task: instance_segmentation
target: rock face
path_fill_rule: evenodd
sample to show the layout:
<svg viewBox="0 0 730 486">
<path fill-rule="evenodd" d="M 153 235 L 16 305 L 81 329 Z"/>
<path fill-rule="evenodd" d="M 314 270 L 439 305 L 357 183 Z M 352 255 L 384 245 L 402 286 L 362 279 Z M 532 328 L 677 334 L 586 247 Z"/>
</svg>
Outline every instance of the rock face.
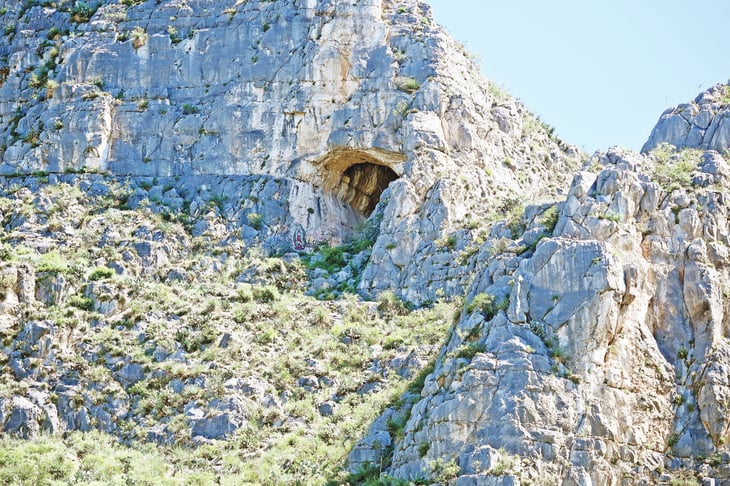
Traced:
<svg viewBox="0 0 730 486">
<path fill-rule="evenodd" d="M 584 161 L 514 100 L 480 78 L 467 54 L 434 23 L 428 5 L 414 0 L 311 0 L 223 3 L 173 0 L 156 2 L 3 3 L 4 42 L 0 43 L 0 326 L 3 335 L 0 428 L 16 438 L 96 429 L 128 441 L 214 446 L 232 440 L 251 454 L 266 453 L 268 477 L 306 484 L 318 465 L 311 457 L 281 460 L 280 448 L 311 440 L 318 447 L 350 432 L 337 428 L 349 411 L 360 425 L 385 403 L 391 403 L 350 453 L 349 470 L 461 485 L 568 484 L 670 484 L 685 469 L 707 484 L 730 484 L 730 309 L 727 304 L 730 257 L 728 136 L 728 86 L 717 86 L 663 115 L 641 154 L 612 149 Z M 449 321 L 440 301 L 465 294 L 465 303 L 429 373 L 416 376 L 436 349 L 432 324 L 444 333 Z M 380 305 L 345 300 L 320 307 L 300 294 L 288 302 L 280 294 L 305 287 L 318 297 L 346 291 L 383 299 Z M 398 401 L 382 391 L 398 389 L 400 377 L 414 380 Z M 438 303 L 412 317 L 397 296 L 414 304 Z M 352 237 L 350 244 L 299 257 L 324 242 L 340 243 Z M 367 412 L 357 408 L 368 394 L 378 398 Z"/>
<path fill-rule="evenodd" d="M 730 145 L 730 127 L 728 103 L 730 99 L 730 85 L 717 85 L 700 94 L 691 103 L 684 103 L 669 109 L 663 113 L 641 152 L 648 152 L 655 148 L 662 143 L 667 143 L 679 148 L 689 147 L 724 152 Z"/>
<path fill-rule="evenodd" d="M 653 484 L 669 478 L 663 470 L 698 466 L 701 475 L 730 483 L 727 467 L 709 468 L 703 459 L 727 457 L 729 434 L 727 410 L 730 391 L 727 375 L 730 354 L 726 286 L 728 271 L 727 177 L 715 178 L 712 187 L 702 188 L 708 161 L 719 156 L 716 152 L 691 152 L 676 156 L 668 162 L 616 150 L 594 156 L 586 166 L 600 169 L 576 173 L 567 198 L 556 207 L 553 231 L 545 227 L 546 215 L 533 217 L 520 241 L 502 241 L 494 234 L 476 256 L 479 271 L 468 293 L 468 304 L 411 411 L 400 442 L 365 458 L 370 462 L 392 454 L 389 473 L 398 477 L 435 477 L 451 460 L 458 468 L 457 485 L 538 483 L 575 484 L 629 484 Z M 688 172 L 683 179 L 675 172 L 672 178 L 695 182 L 679 189 L 667 177 L 663 163 Z M 371 449 L 369 437 L 351 455 L 352 465 L 362 464 L 362 448 Z M 545 236 L 530 248 L 528 238 L 537 231 Z M 689 168 L 677 168 L 685 161 L 692 160 Z M 384 432 L 374 426 L 374 436 Z"/>
<path fill-rule="evenodd" d="M 301 227 L 310 242 L 342 240 L 383 201 L 384 224 L 360 290 L 373 295 L 392 288 L 416 303 L 436 298 L 436 292 L 463 293 L 463 286 L 447 263 L 456 255 L 432 259 L 434 241 L 462 229 L 466 220 L 477 218 L 503 197 L 528 194 L 534 198 L 554 196 L 575 161 L 566 155 L 565 148 L 549 138 L 544 127 L 517 102 L 481 80 L 468 56 L 433 21 L 429 5 L 420 2 L 279 0 L 271 2 L 240 2 L 235 5 L 205 2 L 132 2 L 129 6 L 105 2 L 87 19 L 65 4 L 57 8 L 11 3 L 7 7 L 7 41 L 1 47 L 0 119 L 4 128 L 0 173 L 57 172 L 83 170 L 130 176 L 235 176 L 248 176 L 257 186 L 242 195 L 250 200 L 277 199 L 287 204 L 272 233 L 290 238 Z M 424 269 L 431 274 L 429 286 L 421 283 Z"/>
</svg>

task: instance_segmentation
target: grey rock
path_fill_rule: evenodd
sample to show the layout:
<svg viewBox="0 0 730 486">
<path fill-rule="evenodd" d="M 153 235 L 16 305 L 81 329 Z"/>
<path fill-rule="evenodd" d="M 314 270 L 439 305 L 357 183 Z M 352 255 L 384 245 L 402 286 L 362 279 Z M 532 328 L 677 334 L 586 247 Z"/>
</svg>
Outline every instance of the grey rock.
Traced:
<svg viewBox="0 0 730 486">
<path fill-rule="evenodd" d="M 297 385 L 303 388 L 308 391 L 312 391 L 320 387 L 320 385 L 318 377 L 313 375 L 307 375 L 309 376 L 304 376 L 297 379 Z"/>
<path fill-rule="evenodd" d="M 41 410 L 35 405 L 24 397 L 18 396 L 13 396 L 7 408 L 6 417 L 3 424 L 3 429 L 5 433 L 25 439 L 35 438 L 40 432 Z"/>
<path fill-rule="evenodd" d="M 127 363 L 118 372 L 114 374 L 115 377 L 125 388 L 145 379 L 144 367 L 142 365 L 135 363 Z"/>
<path fill-rule="evenodd" d="M 75 415 L 75 428 L 80 431 L 85 432 L 92 430 L 91 418 L 90 418 L 88 410 L 86 407 L 82 406 L 78 410 Z"/>
<path fill-rule="evenodd" d="M 224 413 L 214 416 L 197 420 L 192 424 L 191 433 L 192 437 L 200 436 L 207 439 L 223 439 L 233 434 L 241 425 L 241 420 L 229 413 Z"/>
<path fill-rule="evenodd" d="M 188 280 L 188 273 L 184 269 L 180 268 L 172 268 L 168 273 L 166 277 L 166 281 L 183 281 L 183 282 Z"/>
<path fill-rule="evenodd" d="M 335 412 L 337 405 L 335 401 L 329 400 L 318 405 L 318 411 L 320 415 L 324 417 L 328 417 L 332 416 Z"/>
<path fill-rule="evenodd" d="M 148 429 L 147 434 L 147 441 L 155 443 L 161 445 L 170 445 L 174 443 L 174 435 L 170 432 L 165 424 L 156 424 Z"/>
<path fill-rule="evenodd" d="M 662 143 L 667 143 L 678 148 L 696 148 L 716 151 L 722 153 L 730 147 L 730 109 L 727 104 L 721 102 L 727 96 L 727 85 L 715 85 L 699 95 L 692 104 L 684 104 L 666 111 L 660 118 L 642 149 L 643 154 L 649 152 Z"/>
<path fill-rule="evenodd" d="M 173 379 L 173 381 L 172 379 L 168 385 L 174 392 L 178 394 L 182 392 L 185 386 L 185 383 L 181 380 L 177 378 Z"/>
<path fill-rule="evenodd" d="M 63 274 L 54 272 L 41 272 L 36 275 L 35 286 L 36 284 L 35 299 L 47 305 L 60 304 L 71 295 L 74 291 L 69 282 Z"/>
<path fill-rule="evenodd" d="M 135 250 L 137 255 L 141 258 L 146 258 L 152 256 L 152 246 L 150 242 L 139 242 L 134 245 Z"/>
</svg>

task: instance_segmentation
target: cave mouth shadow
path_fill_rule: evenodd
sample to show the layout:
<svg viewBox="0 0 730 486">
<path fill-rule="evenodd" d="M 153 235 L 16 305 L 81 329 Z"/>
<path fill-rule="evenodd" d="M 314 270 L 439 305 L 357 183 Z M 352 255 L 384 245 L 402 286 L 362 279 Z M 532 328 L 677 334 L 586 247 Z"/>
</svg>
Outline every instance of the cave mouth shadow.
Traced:
<svg viewBox="0 0 730 486">
<path fill-rule="evenodd" d="M 331 152 L 323 158 L 320 172 L 323 189 L 329 191 L 339 200 L 350 207 L 363 219 L 367 219 L 373 212 L 379 201 L 382 194 L 391 183 L 400 177 L 399 170 L 403 170 L 401 164 L 404 158 L 401 154 L 392 153 L 373 149 L 369 150 L 355 149 L 339 149 Z"/>
<path fill-rule="evenodd" d="M 383 192 L 391 182 L 397 179 L 398 175 L 389 167 L 366 162 L 354 164 L 344 171 L 341 178 L 339 199 L 348 204 L 360 213 L 364 218 L 368 218 L 374 210 Z"/>
</svg>

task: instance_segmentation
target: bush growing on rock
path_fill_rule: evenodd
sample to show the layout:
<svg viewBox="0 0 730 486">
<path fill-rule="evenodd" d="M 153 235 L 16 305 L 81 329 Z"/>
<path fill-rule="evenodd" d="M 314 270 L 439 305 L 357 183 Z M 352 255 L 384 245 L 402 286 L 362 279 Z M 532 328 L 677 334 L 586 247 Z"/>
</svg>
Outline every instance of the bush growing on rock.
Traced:
<svg viewBox="0 0 730 486">
<path fill-rule="evenodd" d="M 478 310 L 484 314 L 486 320 L 490 320 L 496 315 L 499 310 L 504 310 L 508 307 L 509 303 L 506 299 L 495 301 L 495 296 L 487 293 L 480 293 L 475 296 L 467 307 L 467 312 L 469 314 Z"/>
<path fill-rule="evenodd" d="M 111 278 L 114 274 L 114 270 L 110 268 L 106 267 L 97 267 L 91 272 L 89 276 L 89 280 L 94 281 L 106 279 Z"/>
</svg>

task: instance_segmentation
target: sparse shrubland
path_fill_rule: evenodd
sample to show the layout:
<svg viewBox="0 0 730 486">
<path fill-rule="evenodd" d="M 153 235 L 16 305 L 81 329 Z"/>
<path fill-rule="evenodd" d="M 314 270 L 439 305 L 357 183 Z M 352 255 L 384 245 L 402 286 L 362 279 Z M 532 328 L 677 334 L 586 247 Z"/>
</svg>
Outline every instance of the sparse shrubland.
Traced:
<svg viewBox="0 0 730 486">
<path fill-rule="evenodd" d="M 31 198 L 24 190 L 6 191 L 0 199 L 5 226 L 0 232 L 1 291 L 18 299 L 13 325 L 0 328 L 3 343 L 27 355 L 29 375 L 21 378 L 9 372 L 0 375 L 0 399 L 9 400 L 31 389 L 45 390 L 49 403 L 58 404 L 62 423 L 88 416 L 91 433 L 73 432 L 65 436 L 43 434 L 30 441 L 5 437 L 0 445 L 0 476 L 4 482 L 47 483 L 92 482 L 150 484 L 282 484 L 344 482 L 349 476 L 342 469 L 347 454 L 377 415 L 411 387 L 423 386 L 422 364 L 432 360 L 452 320 L 453 306 L 441 302 L 428 309 L 413 310 L 391 293 L 384 293 L 377 302 L 363 302 L 353 294 L 333 302 L 322 302 L 305 295 L 309 279 L 300 260 L 266 256 L 261 250 L 225 236 L 193 237 L 173 212 L 153 212 L 147 207 L 127 210 L 127 189 L 113 185 L 108 192 L 90 199 L 73 184 L 40 187 L 40 197 Z M 373 244 L 374 229 L 366 225 L 341 247 L 325 247 L 305 261 L 311 269 L 334 270 Z M 15 295 L 17 278 L 33 273 L 47 300 Z M 26 347 L 26 328 L 50 337 L 49 348 Z M 54 241 L 53 250 L 38 246 L 36 234 Z M 79 385 L 58 389 L 53 384 L 70 380 Z M 11 222 L 25 218 L 22 231 Z M 8 355 L 1 354 L 2 366 L 8 366 Z"/>
</svg>

